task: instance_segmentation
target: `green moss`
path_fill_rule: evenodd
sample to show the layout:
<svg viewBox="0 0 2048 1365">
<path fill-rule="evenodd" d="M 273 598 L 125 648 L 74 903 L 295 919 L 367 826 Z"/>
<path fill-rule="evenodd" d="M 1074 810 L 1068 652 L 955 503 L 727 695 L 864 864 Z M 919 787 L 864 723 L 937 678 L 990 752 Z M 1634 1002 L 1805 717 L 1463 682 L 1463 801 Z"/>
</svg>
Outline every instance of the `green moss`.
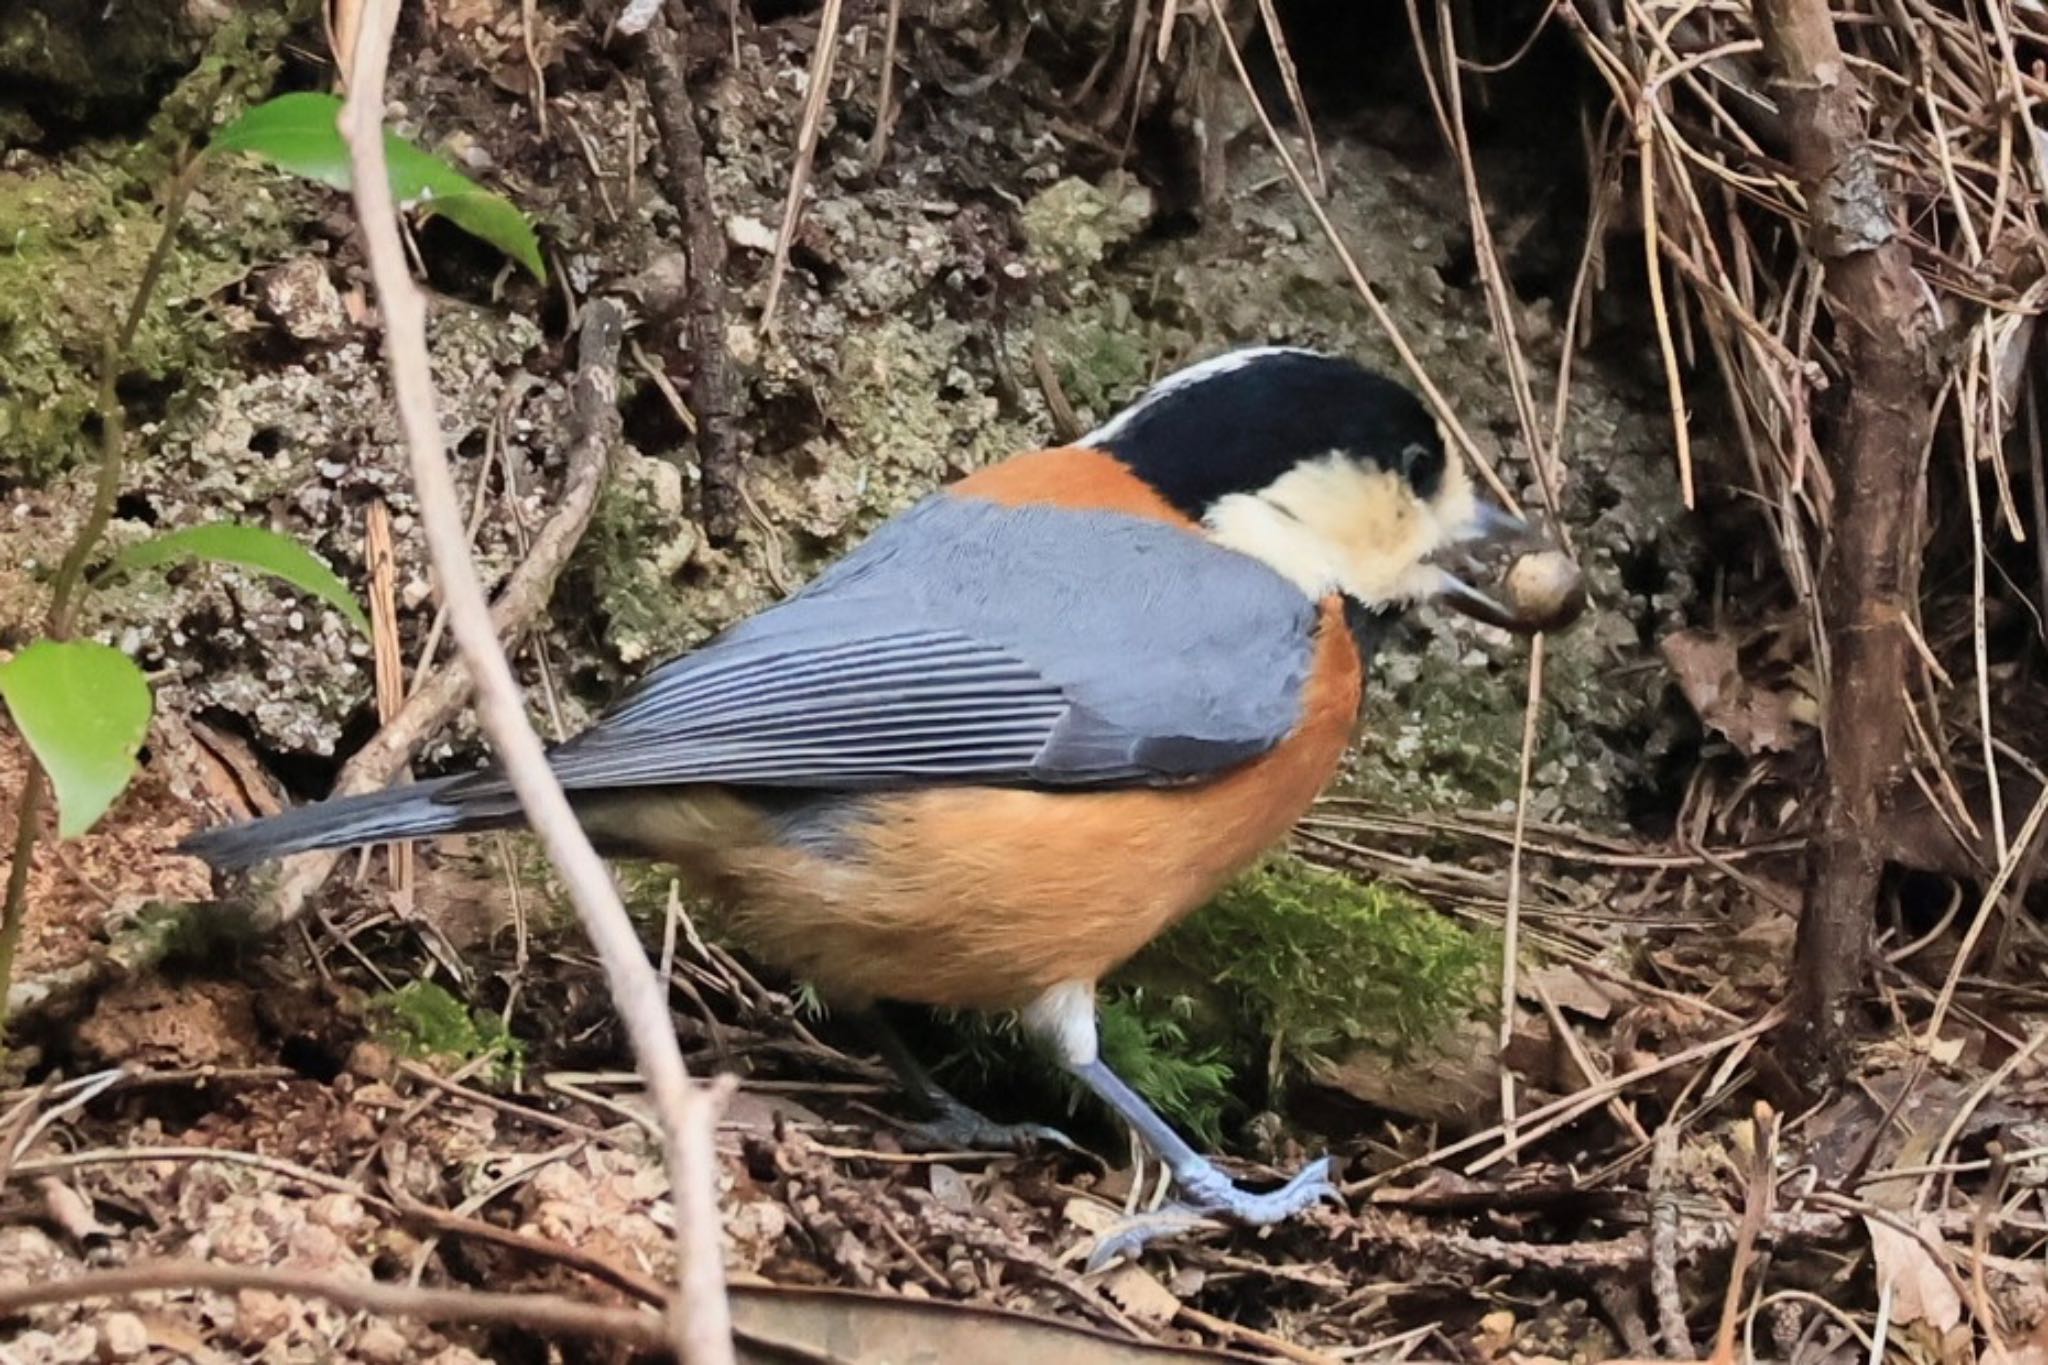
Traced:
<svg viewBox="0 0 2048 1365">
<path fill-rule="evenodd" d="M 1042 264 L 1058 270 L 1081 272 L 1098 265 L 1116 247 L 1133 238 L 1152 216 L 1154 206 L 1150 191 L 1131 178 L 1113 175 L 1099 185 L 1076 177 L 1060 180 L 1033 197 L 1023 209 L 1022 227 L 1031 253 Z"/>
<path fill-rule="evenodd" d="M 1383 883 L 1363 882 L 1282 855 L 1249 873 L 1148 950 L 1146 957 L 1216 984 L 1238 1024 L 1284 1060 L 1360 1043 L 1398 1050 L 1421 1043 L 1485 1001 L 1493 952 L 1483 938 L 1407 894 Z"/>
<path fill-rule="evenodd" d="M 437 983 L 416 980 L 398 989 L 374 996 L 370 1003 L 378 1040 L 398 1054 L 410 1058 L 462 1065 L 484 1057 L 494 1058 L 493 1077 L 504 1082 L 515 1081 L 524 1065 L 524 1044 L 509 1034 L 497 1016 L 470 1008 Z"/>
<path fill-rule="evenodd" d="M 177 147 L 202 139 L 211 113 L 231 111 L 274 78 L 277 44 L 289 27 L 289 15 L 253 9 L 219 27 L 199 65 L 163 103 L 146 142 L 81 148 L 59 164 L 0 171 L 0 441 L 17 470 L 39 482 L 87 457 L 103 347 L 129 304 L 161 229 L 157 198 L 172 171 Z M 189 203 L 185 223 L 123 370 L 153 381 L 181 382 L 222 361 L 227 334 L 202 312 L 206 301 L 248 273 L 251 261 L 285 250 L 291 225 L 301 217 L 272 175 L 234 164 L 211 165 Z"/>
<path fill-rule="evenodd" d="M 1126 1080 L 1162 1112 L 1209 1146 L 1221 1145 L 1224 1117 L 1241 1107 L 1231 1088 L 1235 1069 L 1223 1044 L 1198 1041 L 1193 1032 L 1197 1005 L 1191 996 L 1158 996 L 1135 986 L 1106 992 L 1098 1013 L 1099 1042 L 1104 1058 Z"/>
<path fill-rule="evenodd" d="M 184 148 L 202 145 L 213 130 L 268 94 L 281 65 L 279 49 L 293 30 L 309 23 L 318 13 L 317 0 L 286 0 L 278 5 L 241 7 L 213 32 L 198 62 L 159 105 L 150 125 L 145 150 L 160 161 L 139 163 L 138 170 L 152 178 L 167 175 Z"/>
<path fill-rule="evenodd" d="M 156 912 L 162 918 L 162 967 L 212 975 L 235 972 L 258 957 L 269 937 L 246 904 L 228 901 L 164 907 Z"/>
<path fill-rule="evenodd" d="M 1104 991 L 1098 1013 L 1099 1045 L 1106 1062 L 1167 1118 L 1210 1146 L 1221 1144 L 1225 1118 L 1242 1107 L 1232 1090 L 1234 1063 L 1218 1043 L 1198 1041 L 1191 1032 L 1199 1012 L 1195 1000 L 1131 987 Z M 1041 1049 L 1024 1037 L 1012 1016 L 942 1013 L 937 1018 L 935 1031 L 945 1052 L 931 1063 L 935 1076 L 967 1099 L 999 1094 L 1009 1114 L 1040 1122 L 1055 1107 L 1070 1113 L 1088 1101 L 1084 1090 Z"/>
<path fill-rule="evenodd" d="M 960 367 L 960 358 L 971 342 L 965 327 L 948 321 L 924 328 L 898 317 L 883 323 L 849 333 L 841 356 L 839 382 L 828 407 L 854 469 L 860 471 L 860 500 L 870 513 L 889 513 L 957 470 L 973 468 L 1037 446 L 1043 434 L 1034 427 L 1004 416 L 1000 402 Z"/>
<path fill-rule="evenodd" d="M 696 533 L 677 496 L 666 500 L 648 483 L 630 479 L 607 480 L 578 558 L 601 605 L 606 642 L 621 663 L 643 666 L 699 642 L 712 628 L 703 618 L 691 594 L 680 590 L 677 577 L 697 540 Z"/>
<path fill-rule="evenodd" d="M 1129 297 L 1115 292 L 1106 297 L 1099 308 L 1042 315 L 1035 336 L 1052 362 L 1068 401 L 1077 409 L 1102 420 L 1146 385 L 1155 354 L 1176 352 L 1187 345 L 1185 335 L 1160 336 L 1135 314 Z"/>
<path fill-rule="evenodd" d="M 1103 1056 L 1149 1103 L 1207 1144 L 1218 1145 L 1231 1117 L 1244 1113 L 1262 1090 L 1278 1093 L 1316 1058 L 1366 1046 L 1399 1055 L 1425 1045 L 1460 1018 L 1487 1005 L 1497 950 L 1488 940 L 1393 888 L 1318 869 L 1292 857 L 1277 857 L 1239 880 L 1130 964 L 1102 990 L 1099 1025 Z M 1036 1093 L 1081 1103 L 1080 1088 L 1020 1036 L 1012 1020 L 949 1015 L 942 1021 L 950 1054 L 935 1070 L 964 1095 Z"/>
</svg>

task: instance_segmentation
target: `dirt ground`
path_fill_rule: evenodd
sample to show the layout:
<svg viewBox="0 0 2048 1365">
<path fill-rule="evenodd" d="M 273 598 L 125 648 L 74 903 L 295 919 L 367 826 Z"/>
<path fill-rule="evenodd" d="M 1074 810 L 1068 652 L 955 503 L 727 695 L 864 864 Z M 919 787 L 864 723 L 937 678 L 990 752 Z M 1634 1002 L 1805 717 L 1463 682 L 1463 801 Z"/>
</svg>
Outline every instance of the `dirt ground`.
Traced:
<svg viewBox="0 0 2048 1365">
<path fill-rule="evenodd" d="M 917 1149 L 907 1097 L 800 989 L 732 956 L 657 874 L 627 874 L 694 1070 L 741 1078 L 719 1127 L 727 1264 L 751 1360 L 1574 1361 L 1647 1358 L 1864 1360 L 1879 1315 L 1915 1359 L 2039 1361 L 2048 1348 L 2040 930 L 2008 918 L 1994 967 L 1942 988 L 1972 918 L 1944 882 L 1931 811 L 1901 813 L 1872 1036 L 1845 1087 L 1817 1106 L 1768 1047 L 1800 900 L 1803 800 L 1818 760 L 1812 693 L 1716 401 L 1702 396 L 1692 454 L 1709 494 L 1696 514 L 1679 507 L 1655 340 L 1618 247 L 1580 335 L 1555 497 L 1596 599 L 1586 623 L 1549 643 L 1536 743 L 1523 763 L 1527 646 L 1435 617 L 1410 624 L 1376 665 L 1361 739 L 1341 785 L 1296 834 L 1297 858 L 1412 898 L 1491 946 L 1511 919 L 1525 952 L 1502 1041 L 1498 974 L 1431 1036 L 1388 1048 L 1348 1034 L 1239 1083 L 1225 1142 L 1233 1171 L 1263 1181 L 1333 1151 L 1347 1201 L 1265 1232 L 1203 1227 L 1129 1265 L 1083 1271 L 1096 1237 L 1161 1194 L 1159 1173 L 1092 1112 L 1011 1114 L 1067 1123 L 1089 1150 L 1028 1156 Z M 716 328 L 692 331 L 687 224 L 636 50 L 579 5 L 460 0 L 407 20 L 394 73 L 394 123 L 518 202 L 548 244 L 546 286 L 439 221 L 412 238 L 435 301 L 435 373 L 485 575 L 502 586 L 548 518 L 566 469 L 576 309 L 602 295 L 631 309 L 619 440 L 599 513 L 517 658 L 544 732 L 565 734 L 639 670 L 782 594 L 892 511 L 944 478 L 1100 418 L 1163 368 L 1231 341 L 1335 345 L 1391 370 L 1398 362 L 1205 37 L 1208 71 L 1143 100 L 1120 75 L 1143 56 L 1094 6 L 904 6 L 887 118 L 878 101 L 890 5 L 849 2 L 772 328 L 761 319 L 825 9 L 782 1 L 690 6 L 689 65 L 726 267 Z M 377 728 L 375 648 L 341 620 L 260 579 L 202 569 L 108 590 L 89 626 L 149 668 L 159 702 L 141 779 L 91 834 L 38 854 L 0 1114 L 0 1287 L 171 1257 L 325 1277 L 642 1304 L 674 1267 L 665 1173 L 595 964 L 526 840 L 483 838 L 350 858 L 291 927 L 258 934 L 239 886 L 216 908 L 205 868 L 168 850 L 190 829 L 319 794 Z M 379 628 L 413 679 L 445 657 L 344 201 L 251 167 L 210 171 L 183 236 L 166 327 L 145 329 L 135 376 L 135 463 L 114 540 L 226 511 L 294 532 L 358 587 L 369 580 L 371 508 L 388 519 L 395 584 Z M 1542 501 L 1489 323 L 1456 162 L 1439 147 L 1404 25 L 1293 4 L 1333 219 L 1428 369 L 1526 502 Z M 49 235 L 0 259 L 84 300 L 65 270 L 116 278 L 148 244 L 148 145 L 203 70 L 229 91 L 324 87 L 331 73 L 317 20 L 250 36 L 248 16 L 172 5 L 168 57 L 109 55 L 99 95 L 71 102 L 44 70 L 0 119 L 0 226 Z M 363 1311 L 284 1292 L 164 1286 L 120 1302 L 43 1306 L 0 1322 L 0 1361 L 595 1361 L 633 1358 L 618 1342 Z M 1475 115 L 1474 147 L 1532 356 L 1556 373 L 1592 195 L 1577 161 L 1587 79 L 1553 33 Z M 20 464 L 0 464 L 0 647 L 26 640 L 91 480 L 76 421 L 35 447 L 16 413 Z M 721 544 L 702 529 L 700 436 L 683 401 L 708 334 L 731 364 L 745 516 Z M 57 299 L 0 315 L 53 412 L 92 335 Z M 949 1073 L 998 1112 L 1059 1097 L 1000 1050 Z M 465 719 L 426 739 L 418 771 L 474 760 L 477 733 Z M 13 829 L 25 753 L 0 730 L 0 828 Z M 1906 1047 L 1938 996 L 1950 1028 L 1933 1052 Z M 972 1051 L 941 1023 L 922 1042 Z M 1266 96 L 1288 101 L 1262 49 Z"/>
</svg>

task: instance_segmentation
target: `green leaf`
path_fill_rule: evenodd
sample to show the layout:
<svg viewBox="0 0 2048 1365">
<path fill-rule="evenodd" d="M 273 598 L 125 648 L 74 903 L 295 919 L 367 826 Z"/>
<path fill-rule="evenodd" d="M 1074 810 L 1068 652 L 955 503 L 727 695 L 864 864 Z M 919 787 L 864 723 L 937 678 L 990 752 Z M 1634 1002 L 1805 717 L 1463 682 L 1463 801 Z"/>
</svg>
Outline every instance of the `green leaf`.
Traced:
<svg viewBox="0 0 2048 1365">
<path fill-rule="evenodd" d="M 58 800 L 60 837 L 70 838 L 87 831 L 119 796 L 132 777 L 151 714 L 152 696 L 147 680 L 135 663 L 119 650 L 97 643 L 38 641 L 0 665 L 0 693 L 26 741 L 53 782 Z"/>
<path fill-rule="evenodd" d="M 272 575 L 330 604 L 345 615 L 359 630 L 369 631 L 369 622 L 347 586 L 318 558 L 292 538 L 258 527 L 229 523 L 216 523 L 168 532 L 127 547 L 116 556 L 113 567 L 120 570 L 147 568 L 193 559 L 239 566 Z"/>
<path fill-rule="evenodd" d="M 503 251 L 545 284 L 546 271 L 530 219 L 505 198 L 485 189 L 440 160 L 387 131 L 385 141 L 391 190 L 401 206 L 442 214 L 459 227 Z M 214 136 L 210 151 L 254 153 L 288 172 L 344 191 L 351 187 L 350 153 L 337 125 L 343 101 L 329 94 L 302 92 L 282 95 L 249 109 Z"/>
</svg>

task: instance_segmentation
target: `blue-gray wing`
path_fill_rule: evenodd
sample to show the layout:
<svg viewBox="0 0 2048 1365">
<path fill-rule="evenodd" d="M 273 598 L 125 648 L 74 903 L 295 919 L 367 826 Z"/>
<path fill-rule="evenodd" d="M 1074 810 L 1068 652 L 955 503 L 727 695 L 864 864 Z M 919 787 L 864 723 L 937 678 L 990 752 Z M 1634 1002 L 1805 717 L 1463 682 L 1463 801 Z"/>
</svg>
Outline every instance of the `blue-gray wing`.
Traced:
<svg viewBox="0 0 2048 1365">
<path fill-rule="evenodd" d="M 939 493 L 898 517 L 800 593 L 650 674 L 589 730 L 553 751 L 551 763 L 569 790 L 698 783 L 855 790 L 928 782 L 1078 786 L 1174 783 L 1217 771 L 1267 751 L 1295 727 L 1314 651 L 1317 605 L 1267 566 L 1171 525 L 1120 514 L 1054 507 L 1015 508 Z"/>
</svg>

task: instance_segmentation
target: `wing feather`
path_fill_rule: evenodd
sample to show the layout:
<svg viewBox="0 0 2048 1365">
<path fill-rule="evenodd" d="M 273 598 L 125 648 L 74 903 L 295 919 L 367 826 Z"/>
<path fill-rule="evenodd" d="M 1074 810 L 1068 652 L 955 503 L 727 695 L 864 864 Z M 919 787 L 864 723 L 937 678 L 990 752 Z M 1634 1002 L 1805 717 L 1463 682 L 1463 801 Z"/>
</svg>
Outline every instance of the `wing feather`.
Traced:
<svg viewBox="0 0 2048 1365">
<path fill-rule="evenodd" d="M 853 790 L 923 782 L 1082 785 L 1176 782 L 1241 761 L 1275 745 L 1294 724 L 1314 626 L 1314 604 L 1265 566 L 1176 528 L 1118 514 L 1055 508 L 1015 509 L 940 494 L 895 520 L 802 592 L 650 674 L 590 729 L 551 752 L 551 764 L 569 790 L 706 783 Z M 495 772 L 455 782 L 444 800 L 480 800 L 503 794 Z"/>
</svg>

